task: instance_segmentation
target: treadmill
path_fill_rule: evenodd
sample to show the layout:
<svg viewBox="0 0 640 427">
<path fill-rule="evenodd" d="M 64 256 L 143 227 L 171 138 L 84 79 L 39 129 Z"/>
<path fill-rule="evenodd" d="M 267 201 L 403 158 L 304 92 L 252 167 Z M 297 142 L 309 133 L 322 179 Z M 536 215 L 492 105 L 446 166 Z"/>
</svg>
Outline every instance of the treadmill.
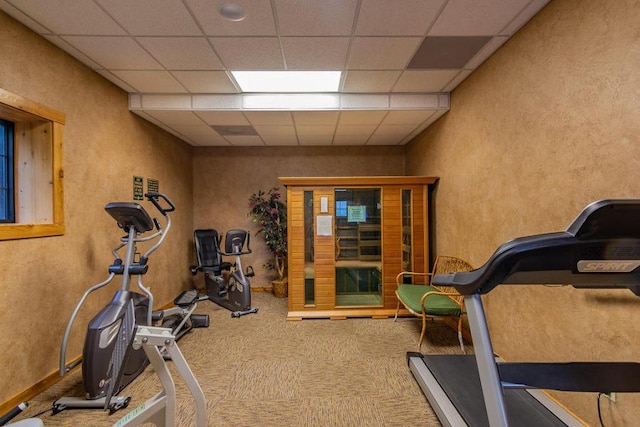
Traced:
<svg viewBox="0 0 640 427">
<path fill-rule="evenodd" d="M 601 200 L 588 205 L 565 231 L 519 238 L 502 244 L 481 268 L 468 272 L 433 276 L 433 284 L 452 286 L 464 296 L 475 353 L 471 355 L 424 355 L 413 352 L 406 353 L 409 368 L 444 426 L 580 426 L 585 425 L 544 393 L 540 389 L 585 392 L 640 392 L 640 362 L 586 362 L 542 363 L 502 362 L 494 355 L 481 298 L 498 286 L 523 284 L 568 285 L 583 289 L 628 289 L 640 297 L 640 200 Z"/>
</svg>

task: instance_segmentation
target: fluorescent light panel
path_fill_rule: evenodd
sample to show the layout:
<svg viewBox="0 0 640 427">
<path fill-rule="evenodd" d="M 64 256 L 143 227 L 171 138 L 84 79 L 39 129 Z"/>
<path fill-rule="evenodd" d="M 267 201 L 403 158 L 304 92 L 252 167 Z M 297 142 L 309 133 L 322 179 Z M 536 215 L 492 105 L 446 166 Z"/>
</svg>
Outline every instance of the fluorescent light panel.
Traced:
<svg viewBox="0 0 640 427">
<path fill-rule="evenodd" d="M 290 93 L 325 92 L 337 92 L 339 88 L 341 73 L 340 71 L 230 71 L 243 92 L 256 92 L 279 93 L 286 92 Z"/>
</svg>

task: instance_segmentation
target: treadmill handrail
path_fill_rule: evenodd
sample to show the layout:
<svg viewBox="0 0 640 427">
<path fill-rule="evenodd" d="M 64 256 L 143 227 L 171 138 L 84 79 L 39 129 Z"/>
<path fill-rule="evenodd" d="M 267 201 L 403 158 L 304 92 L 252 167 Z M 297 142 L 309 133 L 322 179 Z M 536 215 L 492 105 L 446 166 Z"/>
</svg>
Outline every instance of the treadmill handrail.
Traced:
<svg viewBox="0 0 640 427">
<path fill-rule="evenodd" d="M 486 294 L 500 284 L 550 284 L 571 285 L 578 288 L 627 288 L 640 296 L 640 220 L 640 200 L 604 200 L 589 204 L 565 231 L 517 238 L 501 245 L 483 266 L 470 272 L 434 276 L 432 281 L 436 285 L 452 286 L 463 295 Z"/>
</svg>

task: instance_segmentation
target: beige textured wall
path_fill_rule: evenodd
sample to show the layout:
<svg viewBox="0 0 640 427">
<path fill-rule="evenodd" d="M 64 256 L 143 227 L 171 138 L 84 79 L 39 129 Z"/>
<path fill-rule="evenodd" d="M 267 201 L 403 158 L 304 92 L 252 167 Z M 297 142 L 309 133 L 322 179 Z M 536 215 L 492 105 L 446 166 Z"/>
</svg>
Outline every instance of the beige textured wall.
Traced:
<svg viewBox="0 0 640 427">
<path fill-rule="evenodd" d="M 235 228 L 251 230 L 251 246 L 253 253 L 244 257 L 242 261 L 244 266 L 253 265 L 256 275 L 251 281 L 252 287 L 269 287 L 276 274 L 263 270 L 262 265 L 270 259 L 269 253 L 260 235 L 255 236 L 256 227 L 247 215 L 249 196 L 259 190 L 266 191 L 275 186 L 279 187 L 286 198 L 286 192 L 277 177 L 294 176 L 349 176 L 404 175 L 404 160 L 402 147 L 299 147 L 195 148 L 193 166 L 194 184 L 194 228 L 216 228 L 220 233 Z M 196 286 L 203 286 L 203 280 L 200 274 L 196 279 Z"/>
<path fill-rule="evenodd" d="M 436 197 L 437 253 L 457 254 L 480 266 L 501 243 L 515 237 L 565 229 L 585 205 L 600 198 L 639 198 L 640 115 L 640 1 L 554 0 L 452 94 L 452 110 L 406 148 L 407 173 L 441 176 Z M 640 321 L 640 299 L 627 291 L 577 291 L 570 288 L 504 287 L 489 295 L 486 306 L 496 351 L 508 360 L 640 360 L 638 333 Z M 636 394 L 622 394 L 614 405 L 603 398 L 604 425 L 640 425 L 640 400 Z M 561 394 L 562 401 L 592 424 L 598 425 L 595 394 Z"/>
<path fill-rule="evenodd" d="M 159 179 L 161 191 L 166 192 L 177 205 L 173 227 L 164 245 L 150 258 L 150 270 L 144 282 L 152 288 L 158 305 L 167 304 L 180 290 L 192 286 L 188 266 L 191 260 L 192 202 L 191 147 L 151 125 L 129 112 L 125 93 L 45 40 L 0 12 L 0 88 L 66 113 L 63 153 L 66 232 L 64 236 L 0 242 L 0 333 L 7 345 L 0 355 L 0 403 L 33 385 L 57 369 L 61 338 L 72 309 L 88 287 L 105 279 L 108 265 L 112 262 L 111 251 L 123 234 L 103 208 L 109 201 L 132 201 L 132 175 Z M 76 322 L 68 358 L 80 356 L 86 323 L 112 296 L 120 283 L 116 282 L 92 296 Z M 145 204 L 153 216 L 154 208 Z"/>
</svg>

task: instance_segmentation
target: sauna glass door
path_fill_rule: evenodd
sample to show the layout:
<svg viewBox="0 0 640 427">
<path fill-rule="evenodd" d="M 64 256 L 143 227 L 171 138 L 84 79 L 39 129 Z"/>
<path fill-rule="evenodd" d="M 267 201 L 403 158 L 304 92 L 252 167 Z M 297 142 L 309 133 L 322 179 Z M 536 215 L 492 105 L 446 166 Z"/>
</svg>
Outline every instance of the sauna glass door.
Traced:
<svg viewBox="0 0 640 427">
<path fill-rule="evenodd" d="M 336 250 L 335 299 L 336 306 L 344 307 L 355 306 L 382 306 L 382 248 L 381 225 L 381 188 L 336 188 L 334 193 L 335 207 L 335 246 Z"/>
<path fill-rule="evenodd" d="M 304 304 L 310 306 L 315 305 L 315 275 L 314 252 L 314 214 L 313 191 L 304 191 L 304 215 L 303 213 L 304 222 Z"/>
</svg>

